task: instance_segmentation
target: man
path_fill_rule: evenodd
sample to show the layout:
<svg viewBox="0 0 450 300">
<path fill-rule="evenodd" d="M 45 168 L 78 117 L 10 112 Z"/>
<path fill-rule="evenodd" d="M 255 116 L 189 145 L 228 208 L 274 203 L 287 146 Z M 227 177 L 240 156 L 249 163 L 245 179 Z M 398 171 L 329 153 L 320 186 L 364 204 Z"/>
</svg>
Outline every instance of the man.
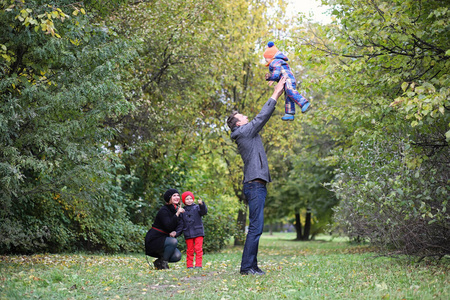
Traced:
<svg viewBox="0 0 450 300">
<path fill-rule="evenodd" d="M 235 111 L 232 112 L 227 120 L 227 124 L 232 131 L 231 138 L 237 143 L 238 149 L 244 163 L 244 168 L 243 191 L 249 206 L 249 225 L 242 258 L 240 272 L 243 275 L 264 275 L 265 273 L 257 266 L 257 256 L 260 237 L 263 231 L 264 222 L 263 215 L 263 211 L 267 194 L 266 183 L 271 182 L 267 158 L 261 138 L 259 133 L 270 118 L 275 109 L 277 100 L 283 92 L 286 79 L 283 77 L 274 88 L 273 94 L 263 107 L 258 115 L 249 123 L 247 116 Z"/>
</svg>

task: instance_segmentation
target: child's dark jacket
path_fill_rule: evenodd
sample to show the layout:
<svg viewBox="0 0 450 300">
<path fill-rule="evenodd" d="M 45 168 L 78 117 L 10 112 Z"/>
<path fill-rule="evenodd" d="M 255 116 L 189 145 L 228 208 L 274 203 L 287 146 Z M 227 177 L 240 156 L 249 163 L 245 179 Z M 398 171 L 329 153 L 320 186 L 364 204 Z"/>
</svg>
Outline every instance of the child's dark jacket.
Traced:
<svg viewBox="0 0 450 300">
<path fill-rule="evenodd" d="M 204 236 L 204 228 L 202 220 L 202 216 L 207 215 L 207 207 L 204 202 L 200 205 L 195 204 L 184 206 L 185 212 L 181 215 L 183 223 L 183 232 L 186 239 L 196 238 L 197 237 Z"/>
</svg>

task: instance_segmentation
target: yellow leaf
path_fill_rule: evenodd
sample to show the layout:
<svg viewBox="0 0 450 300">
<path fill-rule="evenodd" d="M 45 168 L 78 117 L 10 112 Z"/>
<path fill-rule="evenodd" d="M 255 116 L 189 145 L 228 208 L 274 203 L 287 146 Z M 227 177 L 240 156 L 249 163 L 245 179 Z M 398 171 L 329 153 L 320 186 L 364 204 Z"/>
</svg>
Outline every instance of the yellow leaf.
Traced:
<svg viewBox="0 0 450 300">
<path fill-rule="evenodd" d="M 86 14 L 84 9 L 82 7 L 81 10 L 82 14 Z"/>
<path fill-rule="evenodd" d="M 403 82 L 401 86 L 402 90 L 405 91 L 407 91 L 405 90 L 409 87 L 409 83 L 405 82 Z"/>
<path fill-rule="evenodd" d="M 28 16 L 28 14 L 29 14 L 27 10 L 23 9 L 20 11 L 21 14 L 24 18 Z"/>
</svg>

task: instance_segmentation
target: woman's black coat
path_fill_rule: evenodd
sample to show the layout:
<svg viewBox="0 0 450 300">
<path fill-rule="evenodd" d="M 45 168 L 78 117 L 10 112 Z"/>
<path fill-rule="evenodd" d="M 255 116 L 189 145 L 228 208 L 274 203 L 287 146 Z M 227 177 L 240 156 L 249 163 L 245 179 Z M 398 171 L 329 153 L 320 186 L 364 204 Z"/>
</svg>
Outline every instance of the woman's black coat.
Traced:
<svg viewBox="0 0 450 300">
<path fill-rule="evenodd" d="M 181 218 L 176 216 L 177 209 L 174 205 L 170 204 L 163 206 L 158 212 L 156 216 L 153 224 L 151 229 L 147 233 L 145 239 L 145 247 L 146 255 L 159 258 L 163 255 L 164 251 L 164 246 L 165 240 L 169 235 L 171 231 L 177 231 L 177 237 L 182 230 L 183 224 Z"/>
</svg>

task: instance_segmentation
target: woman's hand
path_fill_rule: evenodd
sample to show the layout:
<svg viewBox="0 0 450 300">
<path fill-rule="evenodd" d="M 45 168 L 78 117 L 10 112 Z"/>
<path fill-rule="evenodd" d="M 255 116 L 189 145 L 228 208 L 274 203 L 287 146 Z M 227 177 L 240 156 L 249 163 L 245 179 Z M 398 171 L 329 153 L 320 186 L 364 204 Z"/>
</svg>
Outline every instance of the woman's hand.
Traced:
<svg viewBox="0 0 450 300">
<path fill-rule="evenodd" d="M 176 237 L 176 231 L 171 231 L 173 232 L 170 232 L 169 236 L 172 237 Z"/>
</svg>

